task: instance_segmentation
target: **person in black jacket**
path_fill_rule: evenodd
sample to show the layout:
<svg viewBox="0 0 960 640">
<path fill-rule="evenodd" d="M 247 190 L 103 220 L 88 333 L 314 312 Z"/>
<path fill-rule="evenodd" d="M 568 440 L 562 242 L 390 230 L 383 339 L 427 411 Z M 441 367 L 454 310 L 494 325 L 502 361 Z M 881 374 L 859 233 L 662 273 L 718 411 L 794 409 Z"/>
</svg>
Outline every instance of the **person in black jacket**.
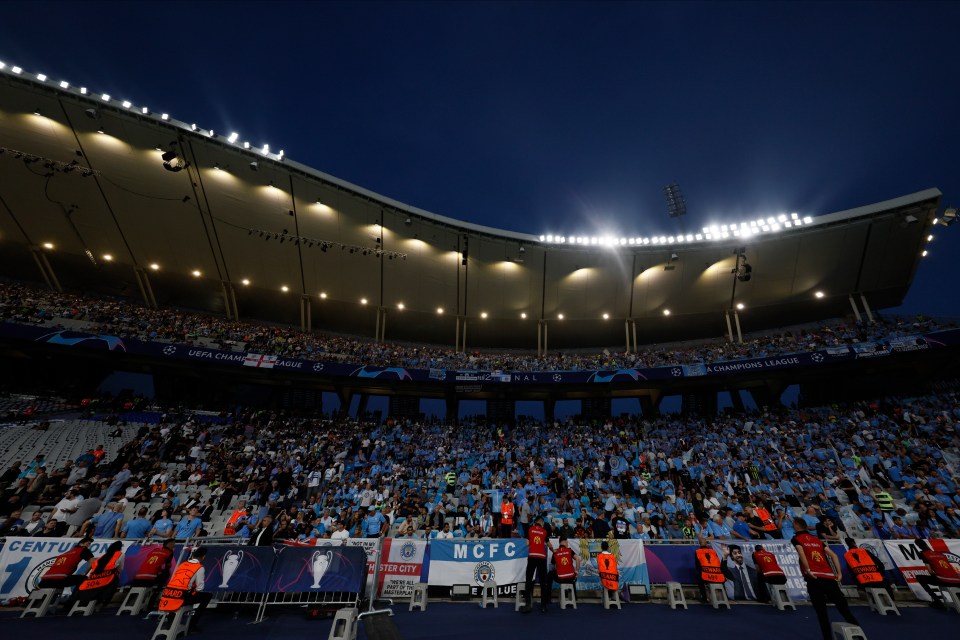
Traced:
<svg viewBox="0 0 960 640">
<path fill-rule="evenodd" d="M 248 544 L 251 546 L 271 546 L 273 543 L 273 518 L 269 515 L 265 515 L 251 535 Z"/>
</svg>

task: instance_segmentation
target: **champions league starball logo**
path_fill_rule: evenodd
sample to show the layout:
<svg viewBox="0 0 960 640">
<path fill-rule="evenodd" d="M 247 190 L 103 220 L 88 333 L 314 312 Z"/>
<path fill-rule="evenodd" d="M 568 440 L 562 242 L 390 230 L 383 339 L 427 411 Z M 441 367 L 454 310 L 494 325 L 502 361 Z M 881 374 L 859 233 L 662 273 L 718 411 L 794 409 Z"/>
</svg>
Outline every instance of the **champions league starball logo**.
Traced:
<svg viewBox="0 0 960 640">
<path fill-rule="evenodd" d="M 819 353 L 815 353 L 813 354 L 812 354 L 811 358 L 814 362 L 819 363 L 823 362 L 824 358 L 823 354 Z"/>
<path fill-rule="evenodd" d="M 416 552 L 416 546 L 412 543 L 408 542 L 403 544 L 400 550 L 400 557 L 404 560 L 410 560 L 415 556 Z"/>
<path fill-rule="evenodd" d="M 493 564 L 487 561 L 483 561 L 474 566 L 474 579 L 477 584 L 481 586 L 485 585 L 489 581 L 493 581 L 495 578 L 495 569 Z"/>
<path fill-rule="evenodd" d="M 177 349 L 176 347 L 172 345 L 167 345 L 169 346 L 164 347 L 162 351 L 164 355 L 170 356 L 176 353 Z"/>
</svg>

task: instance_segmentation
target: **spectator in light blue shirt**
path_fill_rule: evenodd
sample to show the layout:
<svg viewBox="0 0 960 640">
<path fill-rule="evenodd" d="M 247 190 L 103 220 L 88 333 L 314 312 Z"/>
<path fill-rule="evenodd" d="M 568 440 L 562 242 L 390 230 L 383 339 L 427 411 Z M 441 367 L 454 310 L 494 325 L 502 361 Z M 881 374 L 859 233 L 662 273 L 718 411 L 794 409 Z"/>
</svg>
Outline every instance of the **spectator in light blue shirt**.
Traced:
<svg viewBox="0 0 960 640">
<path fill-rule="evenodd" d="M 175 529 L 174 537 L 177 539 L 184 539 L 193 537 L 197 535 L 202 527 L 202 523 L 199 517 L 199 508 L 194 507 L 190 509 L 189 516 L 181 518 Z"/>
</svg>

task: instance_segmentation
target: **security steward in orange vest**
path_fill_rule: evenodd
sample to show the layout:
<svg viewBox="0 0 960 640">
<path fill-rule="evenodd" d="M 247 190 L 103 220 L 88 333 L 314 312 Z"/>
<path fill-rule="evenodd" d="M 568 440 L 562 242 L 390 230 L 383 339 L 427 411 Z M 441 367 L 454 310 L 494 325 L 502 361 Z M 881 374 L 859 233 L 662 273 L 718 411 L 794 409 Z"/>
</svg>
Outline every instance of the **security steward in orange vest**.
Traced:
<svg viewBox="0 0 960 640">
<path fill-rule="evenodd" d="M 771 515 L 762 502 L 758 501 L 753 510 L 757 518 L 761 523 L 761 528 L 764 533 L 774 539 L 782 539 L 782 534 L 778 528 Z"/>
<path fill-rule="evenodd" d="M 914 541 L 920 552 L 928 571 L 927 575 L 916 573 L 915 578 L 918 584 L 930 595 L 932 602 L 931 607 L 944 610 L 945 604 L 942 592 L 934 587 L 960 587 L 960 575 L 948 559 L 945 554 L 931 549 L 926 541 L 918 538 Z"/>
<path fill-rule="evenodd" d="M 601 542 L 601 551 L 597 557 L 598 571 L 602 586 L 605 589 L 612 595 L 619 590 L 619 578 L 616 555 L 609 551 L 609 545 L 607 541 Z"/>
<path fill-rule="evenodd" d="M 159 610 L 163 612 L 174 612 L 184 605 L 198 605 L 194 611 L 190 626 L 192 631 L 200 631 L 199 621 L 202 614 L 212 598 L 213 594 L 209 592 L 203 592 L 205 576 L 205 572 L 202 562 L 206 555 L 206 550 L 203 546 L 194 550 L 190 559 L 178 565 L 166 586 L 161 593 Z"/>
<path fill-rule="evenodd" d="M 811 603 L 815 610 L 824 640 L 833 640 L 827 605 L 828 600 L 836 605 L 837 609 L 848 623 L 859 626 L 858 622 L 839 587 L 840 578 L 839 557 L 818 538 L 809 532 L 807 522 L 801 517 L 796 517 L 793 521 L 796 534 L 791 541 L 798 553 L 800 565 L 806 584 Z"/>
<path fill-rule="evenodd" d="M 66 604 L 70 606 L 77 601 L 88 602 L 95 599 L 101 603 L 109 603 L 119 586 L 119 576 L 123 566 L 123 545 L 121 540 L 117 540 L 108 546 L 104 554 L 94 561 L 84 581 L 76 588 Z"/>
<path fill-rule="evenodd" d="M 703 540 L 700 548 L 696 549 L 695 554 L 695 562 L 697 577 L 697 581 L 702 602 L 707 602 L 706 587 L 708 583 L 714 583 L 723 584 L 726 580 L 721 567 L 721 561 L 716 551 L 712 548 L 707 540 Z"/>
<path fill-rule="evenodd" d="M 501 507 L 500 530 L 500 538 L 511 538 L 513 533 L 514 523 L 515 507 L 508 496 L 504 496 Z"/>
<path fill-rule="evenodd" d="M 89 548 L 94 539 L 85 536 L 70 550 L 56 558 L 53 565 L 48 568 L 38 584 L 38 588 L 51 588 L 58 589 L 68 587 L 76 587 L 86 579 L 86 575 L 76 573 L 77 569 L 82 562 L 91 560 L 95 557 Z"/>
<path fill-rule="evenodd" d="M 767 603 L 770 599 L 769 590 L 766 585 L 781 585 L 786 584 L 787 579 L 784 571 L 780 566 L 775 556 L 772 552 L 765 550 L 762 545 L 756 545 L 752 557 L 755 566 L 757 571 L 757 579 L 760 589 L 758 594 L 758 601 Z"/>
<path fill-rule="evenodd" d="M 877 587 L 886 589 L 893 600 L 892 589 L 884 574 L 882 562 L 866 549 L 859 548 L 853 538 L 845 538 L 844 542 L 849 550 L 844 554 L 844 558 L 859 588 L 864 589 Z"/>
</svg>

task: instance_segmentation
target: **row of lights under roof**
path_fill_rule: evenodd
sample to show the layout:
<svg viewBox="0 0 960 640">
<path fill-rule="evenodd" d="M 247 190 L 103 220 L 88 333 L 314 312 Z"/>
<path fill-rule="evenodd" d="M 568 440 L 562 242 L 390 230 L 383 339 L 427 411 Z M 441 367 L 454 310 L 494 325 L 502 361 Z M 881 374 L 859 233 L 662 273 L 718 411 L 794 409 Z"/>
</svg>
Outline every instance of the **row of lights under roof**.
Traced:
<svg viewBox="0 0 960 640">
<path fill-rule="evenodd" d="M 589 246 L 632 246 L 663 245 L 697 241 L 726 239 L 732 237 L 748 237 L 762 233 L 776 232 L 789 228 L 812 224 L 814 218 L 807 216 L 802 218 L 796 213 L 788 214 L 734 224 L 714 225 L 703 228 L 703 233 L 669 236 L 633 237 L 591 236 L 567 236 L 547 234 L 539 236 L 540 242 Z"/>
<path fill-rule="evenodd" d="M 239 134 L 234 131 L 225 139 L 231 144 L 241 146 L 246 150 L 258 150 L 264 156 L 270 156 L 270 144 L 264 144 L 261 148 L 253 147 L 246 141 L 239 143 Z M 124 100 L 119 103 L 125 110 L 138 111 L 143 115 L 154 115 L 146 105 L 135 108 L 132 102 L 128 100 Z M 215 137 L 214 129 L 204 131 L 194 123 L 189 125 L 189 129 L 194 132 L 202 132 L 208 137 Z M 100 97 L 101 101 L 106 103 L 117 102 L 108 93 L 101 93 Z M 41 73 L 34 74 L 35 80 L 41 83 L 47 83 L 48 75 Z M 63 90 L 71 90 L 70 82 L 63 80 L 58 83 L 59 88 Z M 80 86 L 74 90 L 84 96 L 91 95 L 87 87 Z M 23 69 L 13 64 L 9 70 L 16 75 L 23 75 Z M 284 156 L 284 150 L 280 149 L 273 157 L 280 162 Z M 159 117 L 161 121 L 170 122 L 170 117 L 168 113 L 161 113 Z M 4 70 L 8 65 L 0 60 L 0 70 Z"/>
</svg>

